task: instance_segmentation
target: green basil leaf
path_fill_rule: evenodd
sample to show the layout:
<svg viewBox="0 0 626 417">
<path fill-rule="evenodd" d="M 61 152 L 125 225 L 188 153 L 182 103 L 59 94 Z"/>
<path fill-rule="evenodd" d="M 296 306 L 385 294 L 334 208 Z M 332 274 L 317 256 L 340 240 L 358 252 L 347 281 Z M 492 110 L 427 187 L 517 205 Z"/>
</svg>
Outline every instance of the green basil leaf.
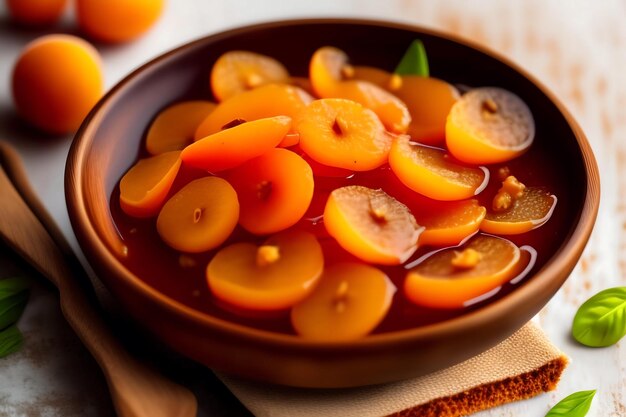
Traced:
<svg viewBox="0 0 626 417">
<path fill-rule="evenodd" d="M 10 297 L 29 288 L 30 284 L 29 280 L 25 278 L 21 277 L 12 277 L 14 278 L 0 279 L 0 301 L 5 298 Z"/>
<path fill-rule="evenodd" d="M 403 56 L 400 62 L 397 66 L 394 72 L 400 75 L 414 75 L 428 77 L 429 75 L 429 66 L 425 48 L 423 44 L 420 40 L 414 40 L 409 47 Z"/>
<path fill-rule="evenodd" d="M 27 302 L 29 293 L 27 291 L 23 291 L 0 301 L 0 330 L 1 330 L 17 322 L 23 312 Z"/>
<path fill-rule="evenodd" d="M 22 347 L 23 341 L 23 336 L 19 329 L 14 325 L 0 332 L 0 358 L 2 358 L 18 351 Z"/>
<path fill-rule="evenodd" d="M 600 292 L 592 297 L 580 306 L 574 318 L 572 328 L 572 334 L 575 339 L 586 346 L 595 347 L 604 347 L 612 345 L 619 341 L 626 333 L 626 287 L 615 287 Z"/>
<path fill-rule="evenodd" d="M 545 417 L 585 417 L 590 408 L 591 403 L 596 392 L 596 390 L 592 390 L 588 391 L 582 391 L 574 393 L 568 396 L 555 405 L 546 415 Z"/>
</svg>

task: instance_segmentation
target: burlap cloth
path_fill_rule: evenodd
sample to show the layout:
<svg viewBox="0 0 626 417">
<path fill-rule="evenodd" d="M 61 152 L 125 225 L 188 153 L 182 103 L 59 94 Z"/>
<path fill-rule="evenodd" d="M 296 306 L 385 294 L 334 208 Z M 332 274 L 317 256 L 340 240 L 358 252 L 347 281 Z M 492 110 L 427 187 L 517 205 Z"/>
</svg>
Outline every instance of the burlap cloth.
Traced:
<svg viewBox="0 0 626 417">
<path fill-rule="evenodd" d="M 548 339 L 538 326 L 531 322 L 498 345 L 487 351 L 462 363 L 428 375 L 409 380 L 382 385 L 351 389 L 317 390 L 282 387 L 245 381 L 222 375 L 217 375 L 249 410 L 258 417 L 378 417 L 390 415 L 432 417 L 462 416 L 505 403 L 531 397 L 554 389 L 567 362 L 567 358 Z"/>
</svg>

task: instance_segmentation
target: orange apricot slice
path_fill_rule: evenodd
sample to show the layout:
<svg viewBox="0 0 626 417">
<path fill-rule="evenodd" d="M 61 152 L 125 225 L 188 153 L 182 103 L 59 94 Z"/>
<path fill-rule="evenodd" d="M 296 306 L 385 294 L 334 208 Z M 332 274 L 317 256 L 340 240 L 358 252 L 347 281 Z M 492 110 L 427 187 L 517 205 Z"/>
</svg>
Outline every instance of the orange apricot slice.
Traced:
<svg viewBox="0 0 626 417">
<path fill-rule="evenodd" d="M 336 342 L 354 340 L 365 336 L 374 330 L 386 315 L 391 305 L 396 288 L 385 274 L 377 268 L 359 263 L 347 262 L 335 264 L 325 269 L 319 283 L 310 296 L 300 303 L 294 306 L 291 311 L 291 322 L 296 332 L 304 338 L 315 341 L 324 342 Z"/>
<path fill-rule="evenodd" d="M 190 182 L 175 194 L 165 203 L 158 216 L 156 226 L 158 233 L 163 241 L 174 249 L 185 252 L 196 253 L 207 251 L 220 245 L 229 237 L 237 224 L 239 213 L 239 204 L 236 193 L 231 185 L 223 179 L 216 177 L 204 177 Z"/>
<path fill-rule="evenodd" d="M 456 162 L 449 157 L 444 150 L 423 145 L 410 141 L 408 136 L 399 136 L 393 142 L 389 155 L 389 164 L 400 181 L 409 188 L 425 196 L 436 200 L 447 201 L 460 200 L 470 198 L 482 191 L 488 182 L 488 173 L 487 169 L 466 166 Z"/>
<path fill-rule="evenodd" d="M 223 101 L 231 97 L 246 91 L 271 83 L 281 83 L 289 81 L 289 74 L 287 70 L 280 62 L 273 58 L 268 56 L 248 51 L 240 51 L 236 50 L 227 52 L 220 56 L 212 67 L 210 78 L 212 91 L 215 98 L 219 101 Z"/>
<path fill-rule="evenodd" d="M 212 172 L 217 172 L 236 167 L 249 160 L 265 153 L 279 144 L 291 127 L 291 118 L 283 115 L 274 117 L 245 122 L 234 127 L 228 128 L 199 140 L 188 146 L 182 151 L 181 158 L 185 164 Z"/>
<path fill-rule="evenodd" d="M 404 287 L 405 296 L 415 304 L 436 308 L 461 308 L 474 299 L 492 291 L 515 276 L 519 272 L 517 266 L 520 259 L 520 250 L 516 245 L 505 239 L 488 235 L 479 235 L 471 239 L 461 247 L 451 248 L 440 250 L 420 258 L 407 274 Z"/>
<path fill-rule="evenodd" d="M 419 226 L 408 208 L 400 202 L 379 189 L 372 189 L 361 186 L 347 186 L 333 190 L 327 201 L 324 211 L 324 224 L 329 234 L 346 250 L 355 256 L 367 262 L 391 265 L 400 264 L 406 261 L 417 249 L 418 239 L 424 227 Z"/>
<path fill-rule="evenodd" d="M 387 90 L 404 102 L 408 109 L 411 117 L 411 122 L 406 133 L 410 136 L 413 141 L 430 145 L 440 145 L 445 139 L 445 128 L 448 115 L 453 105 L 460 97 L 458 90 L 450 84 L 442 80 L 433 77 L 429 77 L 393 74 L 374 67 L 354 66 L 354 79 L 369 81 Z"/>
<path fill-rule="evenodd" d="M 215 107 L 217 105 L 208 101 L 198 100 L 196 101 L 188 101 L 175 104 L 161 111 L 150 125 L 146 139 L 146 148 L 149 153 L 153 155 L 176 150 L 181 150 L 193 142 L 196 130 L 200 124 Z"/>
<path fill-rule="evenodd" d="M 515 199 L 511 206 L 508 210 L 497 212 L 489 211 L 480 225 L 480 229 L 485 232 L 502 235 L 509 235 L 525 233 L 546 223 L 551 216 L 557 203 L 557 197 L 541 187 L 527 187 L 519 198 Z"/>
<path fill-rule="evenodd" d="M 476 199 L 469 199 L 458 201 L 442 202 L 434 200 L 429 200 L 420 205 L 420 210 L 414 213 L 417 220 L 425 229 L 418 240 L 420 245 L 447 246 L 459 245 L 465 238 L 477 232 L 486 214 L 486 208 L 480 205 Z"/>
<path fill-rule="evenodd" d="M 198 127 L 194 138 L 198 140 L 220 131 L 226 125 L 234 120 L 238 119 L 249 121 L 283 115 L 293 118 L 314 99 L 307 93 L 298 87 L 282 84 L 269 84 L 237 95 L 219 104 Z"/>
<path fill-rule="evenodd" d="M 305 77 L 301 77 L 293 76 L 290 79 L 289 84 L 293 85 L 302 89 L 312 96 L 315 96 L 315 93 L 313 89 L 309 78 Z"/>
<path fill-rule="evenodd" d="M 320 245 L 313 234 L 301 231 L 285 231 L 272 236 L 261 247 L 250 243 L 235 243 L 220 250 L 209 263 L 206 272 L 209 287 L 214 295 L 224 301 L 240 308 L 251 310 L 281 310 L 292 306 L 309 295 L 317 283 L 323 271 L 324 259 Z"/>
<path fill-rule="evenodd" d="M 445 132 L 447 146 L 452 155 L 464 162 L 476 164 L 489 164 L 507 161 L 520 155 L 528 149 L 534 140 L 535 130 L 534 119 L 527 105 L 516 95 L 506 90 L 495 87 L 485 87 L 472 90 L 465 94 L 452 106 L 446 123 Z"/>
<path fill-rule="evenodd" d="M 275 148 L 260 156 L 250 160 L 231 171 L 227 177 L 237 192 L 241 206 L 241 211 L 239 222 L 243 228 L 252 233 L 260 235 L 274 233 L 290 227 L 299 221 L 306 212 L 312 200 L 314 185 L 313 174 L 310 167 L 303 158 L 291 151 L 280 148 Z"/>
<path fill-rule="evenodd" d="M 367 171 L 378 167 L 386 163 L 392 140 L 375 114 L 360 104 L 349 100 L 332 98 L 316 100 L 303 110 L 295 122 L 295 128 L 300 137 L 300 146 L 305 153 L 318 162 L 325 165 L 357 171 Z"/>
<path fill-rule="evenodd" d="M 412 119 L 405 104 L 394 95 L 374 84 L 364 81 L 346 79 L 346 72 L 348 77 L 353 76 L 354 69 L 348 65 L 348 56 L 342 51 L 333 47 L 321 47 L 313 54 L 310 64 L 310 79 L 314 90 L 319 97 L 326 98 L 334 97 L 348 99 L 358 102 L 376 113 L 386 128 L 393 133 L 405 133 Z"/>
<path fill-rule="evenodd" d="M 175 179 L 181 164 L 180 151 L 172 151 L 148 158 L 140 159 L 122 178 L 120 182 L 120 204 L 123 211 L 127 214 L 134 217 L 150 217 L 156 215 L 160 210 Z"/>
</svg>

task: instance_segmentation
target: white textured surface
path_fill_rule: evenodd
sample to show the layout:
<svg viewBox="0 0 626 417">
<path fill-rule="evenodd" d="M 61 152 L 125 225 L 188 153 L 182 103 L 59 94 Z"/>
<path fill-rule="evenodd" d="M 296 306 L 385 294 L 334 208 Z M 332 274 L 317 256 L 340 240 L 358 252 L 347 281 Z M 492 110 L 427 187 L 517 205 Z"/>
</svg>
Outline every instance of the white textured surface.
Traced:
<svg viewBox="0 0 626 417">
<path fill-rule="evenodd" d="M 569 337 L 569 324 L 578 305 L 593 293 L 608 287 L 626 284 L 626 98 L 626 4 L 619 0 L 522 0 L 505 2 L 496 0 L 391 0 L 383 2 L 376 0 L 263 0 L 170 0 L 164 17 L 152 31 L 138 41 L 127 45 L 99 47 L 104 59 L 107 85 L 112 85 L 131 70 L 155 55 L 191 39 L 224 29 L 254 22 L 294 17 L 335 16 L 365 17 L 401 21 L 449 31 L 474 40 L 502 53 L 520 64 L 547 85 L 570 109 L 588 136 L 600 165 L 603 193 L 599 219 L 585 254 L 570 279 L 538 317 L 549 338 L 573 359 L 556 392 L 482 413 L 478 417 L 543 416 L 558 399 L 578 390 L 598 389 L 589 417 L 617 417 L 626 415 L 626 341 L 607 349 L 589 349 L 576 345 Z M 28 349 L 0 363 L 0 416 L 109 416 L 97 368 L 76 347 L 77 341 L 64 325 L 49 287 L 40 287 L 36 292 L 21 323 L 32 349 L 41 351 L 39 356 L 29 354 Z M 63 171 L 70 138 L 43 140 L 14 121 L 9 90 L 10 69 L 20 49 L 42 32 L 19 30 L 9 25 L 4 5 L 0 3 L 0 137 L 12 141 L 26 160 L 28 170 L 36 189 L 60 225 L 73 240 L 63 197 Z M 80 408 L 65 408 L 72 398 L 80 398 Z M 64 22 L 63 31 L 73 30 L 70 12 Z M 8 269 L 0 265 L 0 274 L 5 275 Z"/>
</svg>

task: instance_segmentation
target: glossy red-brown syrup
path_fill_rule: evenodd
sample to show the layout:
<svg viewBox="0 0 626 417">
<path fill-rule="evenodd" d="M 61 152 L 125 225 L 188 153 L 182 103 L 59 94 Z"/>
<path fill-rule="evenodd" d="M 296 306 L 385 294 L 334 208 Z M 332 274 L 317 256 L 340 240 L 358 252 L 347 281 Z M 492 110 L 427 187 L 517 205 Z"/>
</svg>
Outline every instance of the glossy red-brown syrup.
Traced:
<svg viewBox="0 0 626 417">
<path fill-rule="evenodd" d="M 160 240 L 155 227 L 155 219 L 138 219 L 127 216 L 120 208 L 118 187 L 111 196 L 111 212 L 120 235 L 128 248 L 128 257 L 122 260 L 128 268 L 141 279 L 161 292 L 195 309 L 227 320 L 262 329 L 293 334 L 288 311 L 265 313 L 237 311 L 221 303 L 212 296 L 206 284 L 205 268 L 216 251 L 199 254 L 182 254 L 170 248 Z M 507 166 L 512 174 L 528 186 L 541 186 L 549 190 L 557 196 L 558 202 L 551 218 L 545 225 L 522 235 L 505 236 L 519 246 L 528 245 L 536 249 L 537 259 L 527 278 L 516 284 L 507 283 L 495 294 L 485 300 L 461 309 L 449 310 L 420 307 L 408 301 L 402 291 L 406 270 L 404 266 L 378 266 L 387 273 L 398 289 L 388 315 L 374 332 L 382 332 L 415 327 L 438 322 L 465 314 L 507 294 L 522 284 L 553 255 L 560 243 L 555 237 L 565 235 L 567 226 L 565 211 L 570 193 L 564 173 L 558 171 L 554 163 L 536 142 L 526 154 L 505 164 L 489 166 L 490 176 L 489 184 L 477 197 L 481 204 L 490 207 L 492 198 L 501 184 L 498 173 L 500 167 Z M 380 188 L 407 205 L 419 220 L 419 210 L 425 200 L 399 182 L 389 167 L 386 165 L 373 171 L 352 174 L 345 177 L 315 177 L 315 193 L 308 212 L 295 227 L 315 233 L 323 247 L 326 266 L 339 261 L 356 259 L 340 247 L 327 233 L 323 224 L 322 214 L 328 195 L 333 189 L 348 185 L 362 185 L 372 188 Z M 174 193 L 192 179 L 208 174 L 183 166 L 170 193 Z M 242 240 L 260 243 L 267 237 L 250 235 L 238 226 L 223 246 Z M 425 254 L 438 248 L 421 246 L 405 265 Z"/>
</svg>

